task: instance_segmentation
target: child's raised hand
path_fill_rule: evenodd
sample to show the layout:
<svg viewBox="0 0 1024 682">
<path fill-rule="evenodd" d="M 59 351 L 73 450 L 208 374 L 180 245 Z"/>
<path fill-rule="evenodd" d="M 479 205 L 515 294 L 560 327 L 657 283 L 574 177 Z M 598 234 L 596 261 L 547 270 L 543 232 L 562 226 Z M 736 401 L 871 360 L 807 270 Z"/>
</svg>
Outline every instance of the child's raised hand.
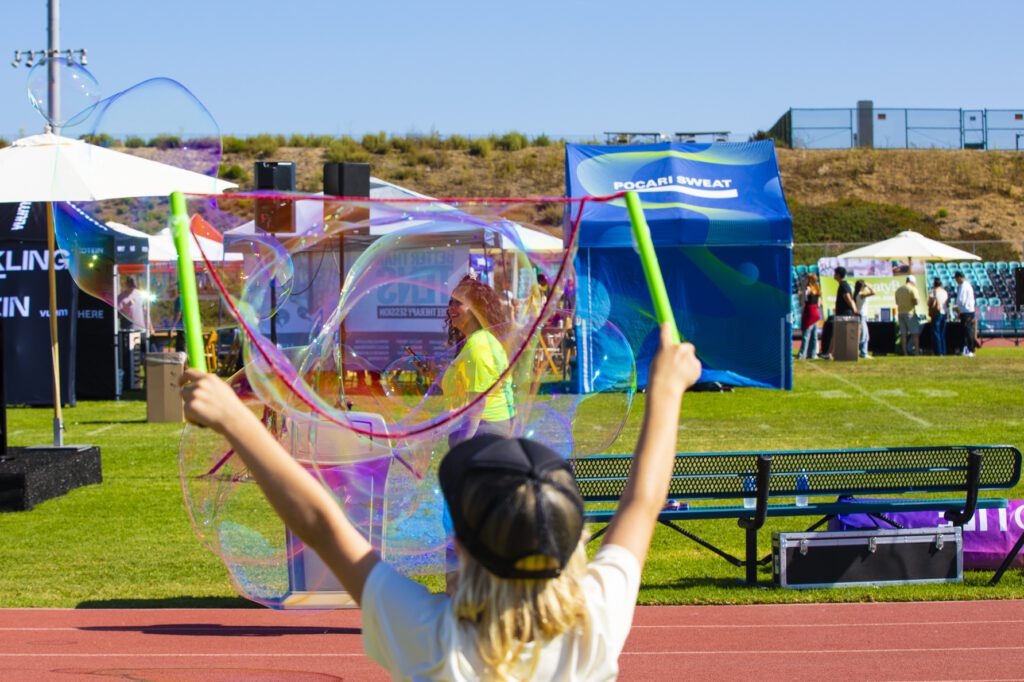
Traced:
<svg viewBox="0 0 1024 682">
<path fill-rule="evenodd" d="M 661 324 L 661 342 L 660 347 L 651 364 L 649 382 L 649 391 L 653 388 L 659 391 L 666 390 L 674 390 L 681 393 L 698 381 L 701 371 L 701 364 L 696 355 L 694 346 L 689 343 L 673 343 L 670 324 Z"/>
<path fill-rule="evenodd" d="M 217 376 L 194 369 L 187 369 L 181 377 L 181 394 L 184 401 L 185 418 L 197 425 L 211 428 L 220 433 L 225 433 L 238 415 L 246 413 L 247 410 L 230 387 Z"/>
</svg>

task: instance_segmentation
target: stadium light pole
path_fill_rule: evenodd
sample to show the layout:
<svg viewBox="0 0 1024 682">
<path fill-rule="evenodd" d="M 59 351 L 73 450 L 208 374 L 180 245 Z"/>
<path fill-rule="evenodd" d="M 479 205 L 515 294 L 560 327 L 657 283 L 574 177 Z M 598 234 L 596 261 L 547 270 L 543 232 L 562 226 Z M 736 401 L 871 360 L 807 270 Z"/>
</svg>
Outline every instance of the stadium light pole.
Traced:
<svg viewBox="0 0 1024 682">
<path fill-rule="evenodd" d="M 60 55 L 60 25 L 59 0 L 47 0 L 47 48 L 43 50 L 15 50 L 11 66 L 15 68 L 22 65 L 29 68 L 33 66 L 36 58 L 48 58 L 47 67 L 47 117 L 54 133 L 59 132 L 57 123 L 60 119 L 61 101 L 60 82 L 58 70 Z M 71 65 L 78 56 L 78 62 L 84 67 L 87 63 L 87 52 L 85 48 L 65 50 L 66 61 Z"/>
</svg>

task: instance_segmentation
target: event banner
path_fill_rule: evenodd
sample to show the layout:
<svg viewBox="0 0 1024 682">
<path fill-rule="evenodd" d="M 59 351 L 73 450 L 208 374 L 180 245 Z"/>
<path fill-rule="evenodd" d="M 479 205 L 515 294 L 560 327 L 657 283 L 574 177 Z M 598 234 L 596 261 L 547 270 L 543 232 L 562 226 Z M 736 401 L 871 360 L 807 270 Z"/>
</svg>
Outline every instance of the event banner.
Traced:
<svg viewBox="0 0 1024 682">
<path fill-rule="evenodd" d="M 846 280 L 853 291 L 857 281 L 862 280 L 876 293 L 867 300 L 868 319 L 874 321 L 888 321 L 897 319 L 895 292 L 906 283 L 906 279 L 910 271 L 906 263 L 894 265 L 888 261 L 857 259 L 830 259 L 820 259 L 818 264 L 820 280 L 823 295 L 822 304 L 826 318 L 834 312 L 838 284 L 833 275 L 835 267 L 841 264 L 848 270 Z M 922 316 L 927 314 L 927 304 L 928 290 L 923 271 L 914 273 L 919 303 L 917 307 L 917 314 Z"/>
<path fill-rule="evenodd" d="M 681 334 L 696 345 L 703 369 L 700 382 L 791 389 L 790 305 L 792 250 L 792 222 L 782 190 L 774 145 L 766 141 L 734 144 L 566 145 L 567 194 L 572 197 L 605 196 L 625 191 L 638 192 L 665 279 L 671 304 Z M 577 333 L 578 355 L 585 359 L 605 323 L 627 339 L 636 359 L 638 386 L 646 385 L 648 366 L 658 346 L 659 333 L 623 199 L 617 198 L 604 202 L 586 202 L 580 221 L 577 259 L 577 304 L 580 317 L 589 323 L 585 333 Z"/>
<path fill-rule="evenodd" d="M 46 245 L 46 204 L 41 202 L 0 203 L 0 312 L 4 325 L 3 361 L 8 404 L 53 405 L 52 359 L 50 350 L 48 265 L 49 255 Z M 78 290 L 68 272 L 67 252 L 58 250 L 54 259 L 57 284 L 56 298 L 57 303 L 61 397 L 62 404 L 73 404 L 75 400 L 75 357 Z"/>
</svg>

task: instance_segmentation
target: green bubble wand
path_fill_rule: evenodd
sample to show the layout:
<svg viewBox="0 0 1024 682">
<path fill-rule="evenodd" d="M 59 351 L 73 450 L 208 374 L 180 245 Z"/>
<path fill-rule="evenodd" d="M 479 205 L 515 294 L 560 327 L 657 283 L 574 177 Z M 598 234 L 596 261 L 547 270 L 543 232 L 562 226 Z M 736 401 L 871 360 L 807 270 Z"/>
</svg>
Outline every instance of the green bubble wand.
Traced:
<svg viewBox="0 0 1024 682">
<path fill-rule="evenodd" d="M 651 236 L 649 227 L 646 221 L 638 194 L 633 191 L 625 192 L 625 201 L 632 228 L 633 237 L 638 251 L 653 304 L 655 316 L 659 325 L 667 323 L 671 325 L 672 340 L 676 343 L 680 343 L 681 339 L 670 303 L 663 277 Z"/>
<path fill-rule="evenodd" d="M 180 302 L 189 367 L 207 372 L 206 366 L 197 288 L 193 259 L 188 242 L 190 235 L 188 215 L 184 195 L 179 192 L 172 192 L 170 196 L 171 220 L 171 231 L 177 255 Z"/>
</svg>

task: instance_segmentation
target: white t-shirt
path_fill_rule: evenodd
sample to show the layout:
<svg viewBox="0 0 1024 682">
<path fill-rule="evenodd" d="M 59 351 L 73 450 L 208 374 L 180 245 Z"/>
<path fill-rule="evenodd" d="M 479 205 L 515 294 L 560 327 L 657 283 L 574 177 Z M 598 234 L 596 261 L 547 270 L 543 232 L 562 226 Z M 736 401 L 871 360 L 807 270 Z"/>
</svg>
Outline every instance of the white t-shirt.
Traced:
<svg viewBox="0 0 1024 682">
<path fill-rule="evenodd" d="M 855 303 L 857 307 L 858 313 L 863 319 L 867 319 L 869 316 L 868 307 L 869 301 L 869 297 L 861 295 L 858 295 L 855 300 Z"/>
<path fill-rule="evenodd" d="M 382 560 L 372 570 L 364 587 L 362 607 L 362 639 L 366 656 L 384 666 L 395 680 L 478 680 L 486 669 L 477 652 L 474 630 L 456 620 L 448 595 L 430 593 L 425 587 L 401 575 Z M 589 638 L 583 639 L 582 632 L 570 631 L 543 644 L 531 680 L 615 680 L 618 673 L 618 658 L 630 630 L 640 582 L 641 568 L 633 554 L 618 545 L 604 545 L 589 564 L 582 585 L 590 620 Z M 536 644 L 527 645 L 520 670 L 512 669 L 512 677 L 529 675 Z"/>
<path fill-rule="evenodd" d="M 932 292 L 932 296 L 934 299 L 939 310 L 939 313 L 944 315 L 948 313 L 948 302 L 949 296 L 945 289 L 940 287 L 941 288 L 933 288 Z"/>
</svg>

